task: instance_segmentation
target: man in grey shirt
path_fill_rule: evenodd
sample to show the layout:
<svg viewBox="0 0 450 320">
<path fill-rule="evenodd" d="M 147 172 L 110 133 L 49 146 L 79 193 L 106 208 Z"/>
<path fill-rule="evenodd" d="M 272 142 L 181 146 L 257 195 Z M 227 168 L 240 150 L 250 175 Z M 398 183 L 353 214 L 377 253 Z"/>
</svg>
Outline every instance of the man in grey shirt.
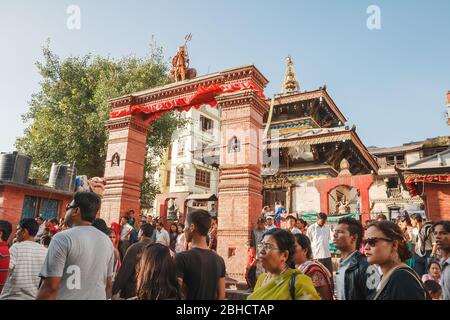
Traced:
<svg viewBox="0 0 450 320">
<path fill-rule="evenodd" d="M 114 260 L 114 248 L 108 236 L 91 225 L 100 207 L 101 200 L 98 195 L 92 192 L 77 192 L 67 210 L 64 223 L 72 229 L 57 233 L 53 238 L 48 249 L 48 253 L 40 274 L 43 281 L 37 297 L 38 300 L 104 300 L 111 297 L 112 279 Z"/>
<path fill-rule="evenodd" d="M 446 300 L 450 300 L 450 221 L 438 221 L 433 226 L 433 234 L 436 241 L 437 248 L 440 252 L 442 257 L 441 264 L 442 264 L 441 283 L 443 299 Z"/>
</svg>

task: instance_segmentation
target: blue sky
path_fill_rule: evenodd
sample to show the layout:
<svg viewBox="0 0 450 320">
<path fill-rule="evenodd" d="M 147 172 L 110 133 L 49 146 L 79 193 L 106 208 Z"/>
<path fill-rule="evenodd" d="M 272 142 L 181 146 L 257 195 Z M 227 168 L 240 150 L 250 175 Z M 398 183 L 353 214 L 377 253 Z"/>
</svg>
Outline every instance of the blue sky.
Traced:
<svg viewBox="0 0 450 320">
<path fill-rule="evenodd" d="M 24 125 L 20 118 L 27 110 L 31 94 L 39 89 L 40 78 L 34 63 L 41 58 L 41 47 L 47 38 L 51 38 L 51 47 L 61 57 L 89 53 L 118 57 L 129 54 L 145 55 L 152 35 L 163 48 L 167 59 L 172 56 L 188 32 L 194 34 L 189 47 L 191 63 L 199 75 L 245 64 L 255 64 L 270 81 L 266 91 L 267 97 L 279 92 L 285 69 L 285 57 L 290 53 L 294 61 L 302 90 L 314 90 L 325 83 L 331 95 L 351 124 L 355 124 L 362 141 L 367 145 L 390 146 L 450 133 L 445 118 L 445 96 L 450 87 L 450 0 L 421 1 L 405 0 L 278 1 L 246 0 L 210 1 L 202 0 L 168 1 L 81 1 L 19 0 L 0 2 L 0 88 L 1 128 L 0 151 L 12 151 L 15 138 L 23 133 Z M 365 11 L 369 5 L 378 5 L 381 11 L 381 30 L 370 30 L 365 26 L 368 15 Z M 69 30 L 66 26 L 68 5 L 78 5 L 81 11 L 81 30 Z"/>
</svg>

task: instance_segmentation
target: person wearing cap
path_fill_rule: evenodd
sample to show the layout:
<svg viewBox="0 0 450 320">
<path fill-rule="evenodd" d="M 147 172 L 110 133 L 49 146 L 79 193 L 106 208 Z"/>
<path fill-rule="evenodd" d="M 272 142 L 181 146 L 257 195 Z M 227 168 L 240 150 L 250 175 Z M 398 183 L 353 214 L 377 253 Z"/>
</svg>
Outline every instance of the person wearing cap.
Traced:
<svg viewBox="0 0 450 320">
<path fill-rule="evenodd" d="M 277 228 L 275 224 L 274 223 L 274 217 L 270 215 L 271 216 L 267 216 L 266 221 L 266 231 L 269 230 L 274 229 L 272 228 Z"/>
</svg>

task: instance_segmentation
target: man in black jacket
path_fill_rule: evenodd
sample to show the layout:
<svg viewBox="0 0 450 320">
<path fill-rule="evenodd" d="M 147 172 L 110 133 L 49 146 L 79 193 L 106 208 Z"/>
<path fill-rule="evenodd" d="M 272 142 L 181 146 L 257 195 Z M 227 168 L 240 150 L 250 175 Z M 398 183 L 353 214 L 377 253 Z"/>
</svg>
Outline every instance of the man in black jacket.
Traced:
<svg viewBox="0 0 450 320">
<path fill-rule="evenodd" d="M 127 299 L 136 296 L 136 274 L 135 272 L 137 263 L 137 259 L 139 254 L 145 246 L 154 242 L 152 239 L 153 228 L 151 224 L 143 224 L 141 227 L 141 240 L 138 242 L 130 246 L 126 252 L 120 268 L 114 280 L 112 291 L 113 299 Z"/>
<path fill-rule="evenodd" d="M 370 298 L 373 294 L 380 280 L 380 276 L 376 268 L 369 265 L 365 256 L 359 252 L 364 232 L 361 223 L 355 219 L 348 217 L 344 217 L 339 220 L 338 225 L 334 228 L 333 240 L 335 247 L 341 251 L 341 258 L 338 270 L 336 273 L 336 278 L 337 300 L 365 300 Z"/>
</svg>

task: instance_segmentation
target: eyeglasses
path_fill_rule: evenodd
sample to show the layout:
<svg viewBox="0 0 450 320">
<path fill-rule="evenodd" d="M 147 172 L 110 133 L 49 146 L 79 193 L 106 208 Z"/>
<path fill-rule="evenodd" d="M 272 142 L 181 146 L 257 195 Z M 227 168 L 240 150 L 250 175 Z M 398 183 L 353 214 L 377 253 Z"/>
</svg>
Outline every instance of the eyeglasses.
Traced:
<svg viewBox="0 0 450 320">
<path fill-rule="evenodd" d="M 365 247 L 367 243 L 370 247 L 375 247 L 377 243 L 377 242 L 382 241 L 392 242 L 393 241 L 392 239 L 384 238 L 375 237 L 373 238 L 368 238 L 363 240 L 362 242 Z"/>
<path fill-rule="evenodd" d="M 261 243 L 257 245 L 258 250 L 262 251 L 264 248 L 264 251 L 277 250 L 279 250 L 279 248 L 273 246 L 272 244 L 268 243 Z"/>
</svg>

